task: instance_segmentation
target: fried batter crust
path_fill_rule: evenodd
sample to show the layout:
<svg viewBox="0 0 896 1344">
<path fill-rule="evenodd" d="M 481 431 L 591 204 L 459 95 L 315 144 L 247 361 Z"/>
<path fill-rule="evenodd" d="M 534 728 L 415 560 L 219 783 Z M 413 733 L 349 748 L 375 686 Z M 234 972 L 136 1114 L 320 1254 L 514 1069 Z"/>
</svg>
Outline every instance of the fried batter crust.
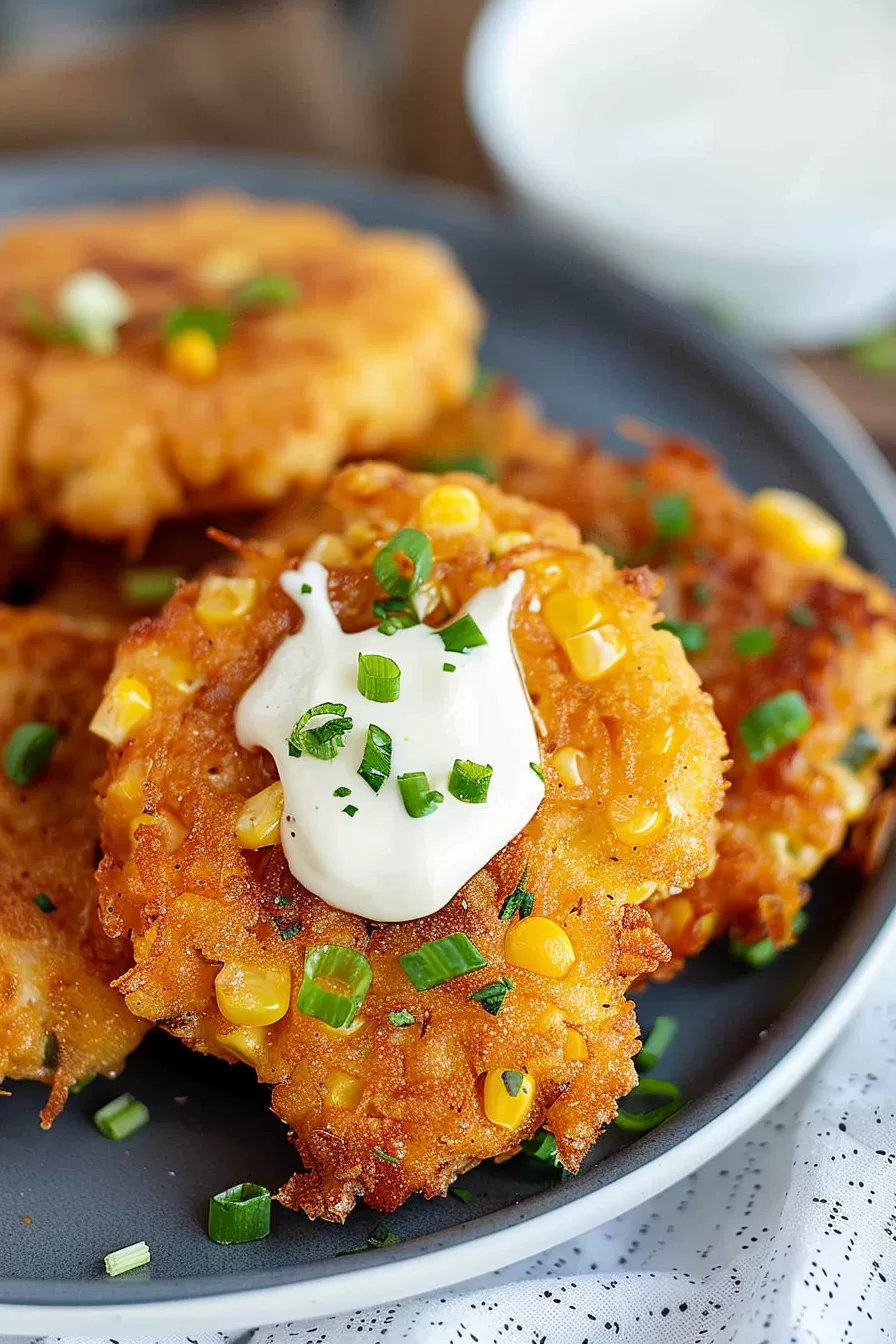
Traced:
<svg viewBox="0 0 896 1344">
<path fill-rule="evenodd" d="M 29 500 L 39 513 L 73 532 L 98 539 L 128 538 L 137 548 L 160 519 L 271 504 L 292 485 L 320 482 L 348 448 L 369 453 L 420 432 L 433 414 L 464 396 L 472 378 L 482 317 L 474 294 L 446 251 L 431 239 L 382 231 L 361 231 L 339 214 L 308 204 L 257 203 L 238 196 L 203 195 L 176 202 L 20 221 L 5 232 L 0 249 L 0 512 L 19 512 Z M 299 301 L 239 316 L 231 340 L 221 348 L 218 374 L 204 383 L 189 382 L 167 369 L 160 331 L 165 315 L 179 304 L 223 305 L 246 280 L 271 271 L 291 274 L 300 288 Z M 135 317 L 123 328 L 119 353 L 102 357 L 71 346 L 45 344 L 23 332 L 18 310 L 23 295 L 34 295 L 52 315 L 59 286 L 74 273 L 98 268 L 122 285 L 135 305 Z"/>
<path fill-rule="evenodd" d="M 146 1024 L 131 1015 L 110 983 L 128 964 L 125 941 L 108 939 L 97 917 L 95 875 L 98 829 L 91 782 L 103 766 L 102 745 L 86 731 L 115 651 L 111 640 L 45 610 L 0 608 L 0 741 L 4 745 L 13 729 L 22 722 L 37 721 L 58 725 L 61 735 L 44 774 L 20 788 L 0 773 L 0 1078 L 34 1079 L 47 1083 L 52 1091 L 40 1117 L 46 1128 L 61 1110 L 71 1084 L 96 1073 L 115 1074 L 146 1032 Z M 45 914 L 34 901 L 39 892 L 49 897 L 56 909 Z"/>
<path fill-rule="evenodd" d="M 676 639 L 654 631 L 653 580 L 645 571 L 619 576 L 607 556 L 580 544 L 578 530 L 562 516 L 505 495 L 473 476 L 456 476 L 478 494 L 484 513 L 475 534 L 433 530 L 432 623 L 441 623 L 477 591 L 522 568 L 527 582 L 514 618 L 514 641 L 541 726 L 547 795 L 532 822 L 439 912 L 424 920 L 379 927 L 329 907 L 291 877 L 279 845 L 252 854 L 237 847 L 233 825 L 246 800 L 277 777 L 270 757 L 238 746 L 232 720 L 240 697 L 302 615 L 275 581 L 289 561 L 272 543 L 240 546 L 240 569 L 258 579 L 259 600 L 243 620 L 207 634 L 195 618 L 196 586 L 184 588 L 159 615 L 136 626 L 120 648 L 113 679 L 132 673 L 152 689 L 153 712 L 122 748 L 111 750 L 101 801 L 104 860 L 99 874 L 102 916 L 110 934 L 134 934 L 136 965 L 118 982 L 132 1010 L 163 1025 L 197 1049 L 233 1058 L 224 1036 L 234 1029 L 217 1010 L 213 978 L 227 960 L 290 968 L 294 996 L 287 1016 L 259 1032 L 251 1053 L 259 1078 L 274 1085 L 273 1108 L 291 1127 L 306 1170 L 289 1181 L 280 1198 L 311 1215 L 341 1221 L 360 1196 L 380 1210 L 392 1210 L 416 1190 L 435 1196 L 475 1162 L 511 1149 L 543 1122 L 554 1132 L 563 1164 L 574 1170 L 635 1079 L 630 1059 L 638 1033 L 625 988 L 667 956 L 638 901 L 658 884 L 685 885 L 713 865 L 713 818 L 722 796 L 724 737 Z M 382 463 L 366 463 L 337 474 L 327 506 L 338 523 L 344 563 L 328 566 L 331 598 L 346 630 L 368 628 L 378 590 L 369 567 L 378 545 L 402 526 L 418 524 L 420 500 L 437 481 Z M 545 625 L 538 599 L 563 578 L 578 591 L 596 593 L 629 642 L 627 656 L 598 683 L 580 683 Z M 333 941 L 362 950 L 374 975 L 355 1030 L 336 1033 L 294 1007 L 306 947 Z M 562 923 L 578 953 L 574 967 L 561 982 L 507 964 L 500 908 L 524 875 L 536 912 Z M 416 992 L 395 958 L 425 941 L 462 929 L 488 958 L 488 967 L 425 993 Z M 529 1068 L 537 1083 L 535 1102 L 521 1130 L 507 1131 L 486 1120 L 482 1104 L 482 1074 L 491 1068 Z M 609 800 L 631 794 L 670 811 L 670 822 L 638 847 L 619 842 L 606 816 Z M 551 763 L 552 752 L 566 744 L 583 747 L 586 786 L 565 787 Z M 165 684 L 164 669 L 173 657 L 191 663 L 204 684 L 189 697 Z M 515 984 L 495 1017 L 468 996 L 506 973 Z M 136 826 L 120 785 L 131 778 L 142 782 L 142 807 L 169 824 Z M 335 1105 L 328 1092 L 339 1074 L 358 1081 L 362 1095 L 354 1107 Z M 525 530 L 533 540 L 497 559 L 489 542 L 507 530 Z M 566 1059 L 567 1023 L 587 1040 L 587 1061 Z M 394 1027 L 386 1014 L 404 1008 L 414 1013 L 413 1026 Z"/>
</svg>

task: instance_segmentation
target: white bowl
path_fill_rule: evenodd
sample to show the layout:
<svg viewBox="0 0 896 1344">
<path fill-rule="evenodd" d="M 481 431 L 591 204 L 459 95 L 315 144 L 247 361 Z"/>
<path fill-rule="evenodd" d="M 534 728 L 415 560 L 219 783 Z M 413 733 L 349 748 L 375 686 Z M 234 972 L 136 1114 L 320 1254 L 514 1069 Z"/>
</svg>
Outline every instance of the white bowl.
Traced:
<svg viewBox="0 0 896 1344">
<path fill-rule="evenodd" d="M 623 94 L 638 97 L 650 85 L 646 73 L 662 42 L 650 44 L 659 20 L 668 23 L 674 8 L 691 13 L 702 0 L 491 0 L 479 17 L 468 48 L 465 91 L 473 123 L 496 168 L 524 210 L 604 254 L 653 289 L 712 308 L 745 338 L 759 343 L 816 346 L 847 342 L 892 321 L 896 312 L 896 167 L 875 171 L 883 150 L 874 137 L 896 121 L 896 98 L 873 65 L 896 48 L 896 20 L 883 13 L 878 0 L 828 0 L 842 21 L 848 5 L 851 25 L 859 11 L 867 21 L 843 78 L 852 78 L 855 95 L 847 104 L 843 88 L 831 89 L 822 70 L 813 89 L 812 67 L 791 72 L 792 47 L 811 49 L 811 43 L 793 45 L 777 24 L 782 11 L 765 6 L 766 37 L 783 48 L 781 88 L 801 100 L 794 115 L 821 120 L 817 138 L 806 145 L 806 164 L 820 177 L 825 199 L 801 208 L 778 229 L 772 191 L 757 199 L 757 218 L 741 229 L 692 207 L 686 190 L 676 191 L 676 175 L 715 191 L 708 158 L 705 174 L 693 141 L 674 141 L 659 103 L 653 120 L 637 126 L 638 146 L 671 187 L 645 202 L 620 187 L 620 141 L 611 117 L 602 122 L 595 136 L 575 110 L 608 75 Z M 772 161 L 779 137 L 773 124 L 757 128 L 752 169 Z M 725 12 L 725 20 L 756 24 L 757 0 L 725 0 L 709 17 Z M 809 0 L 774 0 L 789 9 L 791 24 L 814 22 Z M 553 118 L 554 152 L 533 117 L 559 107 L 563 115 Z M 636 40 L 620 61 L 620 32 L 627 21 Z M 586 89 L 584 50 L 594 62 L 593 83 Z M 781 131 L 792 130 L 791 149 L 805 129 L 799 124 Z M 607 44 L 597 43 L 601 24 L 607 25 Z M 645 29 L 629 23 L 634 7 Z M 544 60 L 548 48 L 564 59 Z M 617 65 L 608 64 L 607 51 L 613 48 Z M 837 51 L 820 52 L 836 63 Z M 750 58 L 741 49 L 730 60 Z"/>
</svg>

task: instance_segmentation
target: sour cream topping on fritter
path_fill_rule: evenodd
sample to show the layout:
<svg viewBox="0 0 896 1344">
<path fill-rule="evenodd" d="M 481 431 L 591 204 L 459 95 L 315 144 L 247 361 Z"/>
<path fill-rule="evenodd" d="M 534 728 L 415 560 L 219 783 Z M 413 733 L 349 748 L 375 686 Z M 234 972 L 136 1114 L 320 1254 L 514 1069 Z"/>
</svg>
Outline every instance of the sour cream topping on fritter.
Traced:
<svg viewBox="0 0 896 1344">
<path fill-rule="evenodd" d="M 380 923 L 413 920 L 436 912 L 530 821 L 544 795 L 536 728 L 511 639 L 511 617 L 525 577 L 517 570 L 498 586 L 482 589 L 441 631 L 420 623 L 387 636 L 375 628 L 360 633 L 344 634 L 329 601 L 326 569 L 308 560 L 280 577 L 281 586 L 304 613 L 302 629 L 285 639 L 238 704 L 235 731 L 244 748 L 265 747 L 275 759 L 285 796 L 280 838 L 290 870 L 301 883 L 332 906 Z"/>
</svg>

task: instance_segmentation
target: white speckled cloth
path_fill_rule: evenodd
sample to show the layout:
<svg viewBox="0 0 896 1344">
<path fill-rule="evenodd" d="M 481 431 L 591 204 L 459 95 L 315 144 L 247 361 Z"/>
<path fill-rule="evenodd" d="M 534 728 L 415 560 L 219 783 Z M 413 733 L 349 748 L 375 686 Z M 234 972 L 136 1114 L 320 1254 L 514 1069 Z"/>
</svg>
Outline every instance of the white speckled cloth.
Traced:
<svg viewBox="0 0 896 1344">
<path fill-rule="evenodd" d="M 660 1197 L 559 1249 L 451 1292 L 306 1326 L 296 1323 L 233 1335 L 191 1334 L 189 1344 L 381 1344 L 591 1344 L 618 1339 L 631 1344 L 888 1344 L 896 1340 L 896 986 L 888 976 L 814 1076 L 739 1143 Z M 152 1337 L 142 1344 L 186 1344 L 185 1339 Z M 100 1342 L 68 1339 L 63 1344 L 96 1344 Z"/>
</svg>

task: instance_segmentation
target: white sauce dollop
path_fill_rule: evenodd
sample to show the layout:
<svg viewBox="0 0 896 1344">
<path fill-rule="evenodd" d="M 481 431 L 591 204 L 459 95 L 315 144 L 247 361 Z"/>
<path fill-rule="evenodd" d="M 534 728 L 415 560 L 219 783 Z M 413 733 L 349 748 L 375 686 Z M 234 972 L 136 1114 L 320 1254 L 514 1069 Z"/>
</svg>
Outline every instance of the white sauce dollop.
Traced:
<svg viewBox="0 0 896 1344">
<path fill-rule="evenodd" d="M 498 586 L 481 590 L 452 621 L 469 612 L 488 642 L 466 653 L 450 653 L 432 628 L 421 624 L 387 637 L 374 628 L 355 634 L 344 634 L 329 601 L 326 570 L 314 561 L 281 575 L 280 584 L 304 613 L 302 630 L 286 638 L 242 698 L 236 712 L 236 733 L 244 748 L 265 747 L 275 760 L 286 798 L 280 838 L 290 870 L 302 884 L 331 905 L 376 922 L 408 921 L 435 913 L 530 821 L 544 795 L 544 785 L 529 763 L 541 760 L 531 708 L 509 632 L 513 607 L 524 580 L 519 570 Z M 334 760 L 289 755 L 287 740 L 301 714 L 320 702 L 344 703 L 354 726 Z M 398 664 L 401 674 L 399 700 L 386 704 L 366 699 L 357 688 L 359 653 L 386 655 Z M 371 722 L 392 736 L 392 774 L 376 794 L 358 773 Z M 448 792 L 448 779 L 456 758 L 494 767 L 486 803 L 461 803 Z M 442 804 L 429 816 L 413 819 L 405 809 L 397 783 L 397 775 L 424 770 L 431 788 L 445 795 Z M 350 788 L 350 796 L 333 796 L 338 788 Z M 353 817 L 344 811 L 347 805 L 358 808 Z M 443 671 L 446 661 L 457 670 Z"/>
</svg>

